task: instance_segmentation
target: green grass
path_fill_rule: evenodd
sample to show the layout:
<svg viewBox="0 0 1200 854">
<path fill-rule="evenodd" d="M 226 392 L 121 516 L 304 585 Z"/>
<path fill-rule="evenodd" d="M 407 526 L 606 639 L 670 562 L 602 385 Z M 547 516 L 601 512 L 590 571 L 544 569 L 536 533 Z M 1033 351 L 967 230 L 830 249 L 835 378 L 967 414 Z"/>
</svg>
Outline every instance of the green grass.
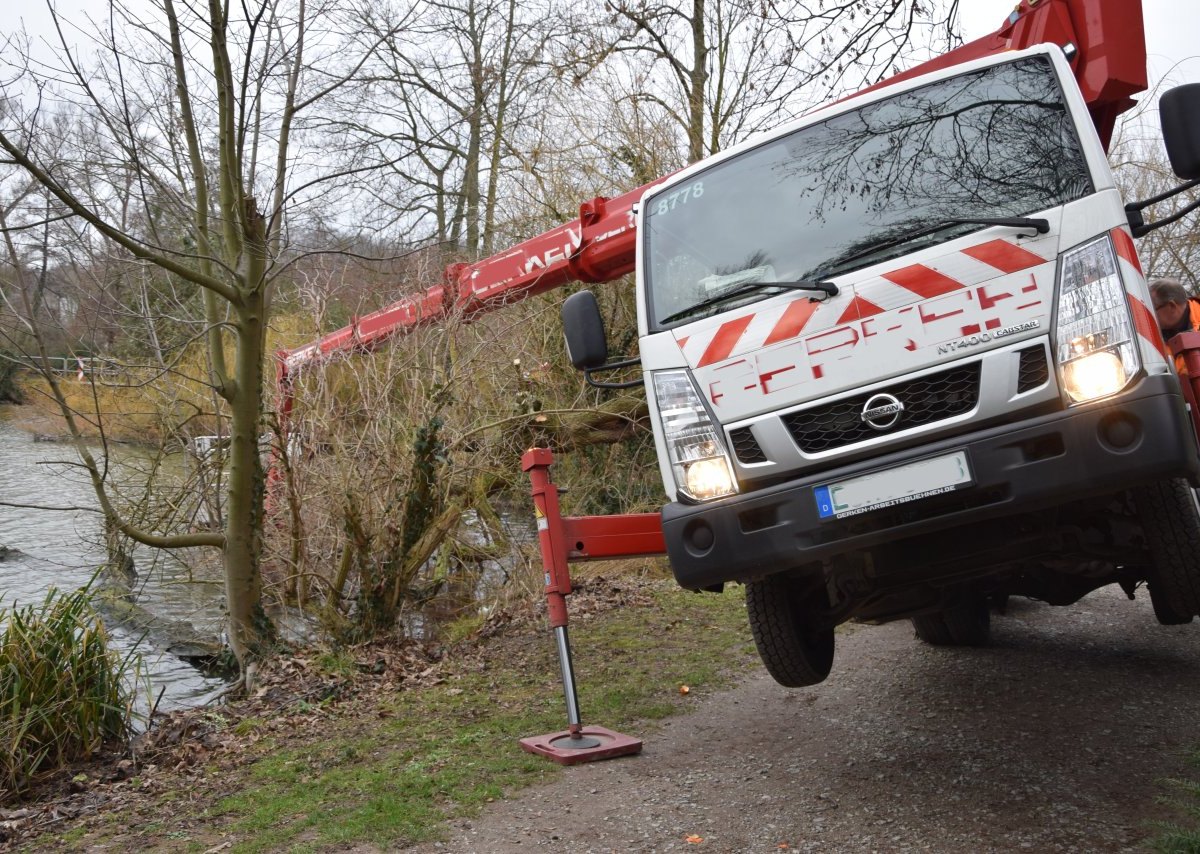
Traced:
<svg viewBox="0 0 1200 854">
<path fill-rule="evenodd" d="M 350 676 L 356 671 L 353 657 L 347 652 L 343 650 L 338 651 L 328 651 L 323 653 L 318 657 L 317 664 L 325 673 L 338 676 Z"/>
<path fill-rule="evenodd" d="M 1162 798 L 1162 802 L 1174 808 L 1180 817 L 1174 822 L 1154 822 L 1156 833 L 1149 843 L 1151 850 L 1165 854 L 1200 854 L 1200 748 L 1191 755 L 1189 763 L 1195 771 L 1189 778 L 1175 778 L 1164 781 L 1171 794 Z"/>
<path fill-rule="evenodd" d="M 232 727 L 232 731 L 238 735 L 248 735 L 263 726 L 264 722 L 262 719 L 254 717 L 248 717 L 239 721 Z"/>
<path fill-rule="evenodd" d="M 62 833 L 56 839 L 60 845 L 67 846 L 82 841 L 86 834 L 88 829 L 84 826 L 80 825 Z"/>
<path fill-rule="evenodd" d="M 123 658 L 111 649 L 105 626 L 92 608 L 87 588 L 67 593 L 52 588 L 41 604 L 0 610 L 0 802 L 25 791 L 37 775 L 93 754 L 105 741 L 128 736 L 133 715 L 133 678 L 139 666 L 135 659 Z"/>
<path fill-rule="evenodd" d="M 264 743 L 261 757 L 249 767 L 231 794 L 212 808 L 224 829 L 243 841 L 232 850 L 322 850 L 361 843 L 389 846 L 438 838 L 448 817 L 475 814 L 485 803 L 560 771 L 557 765 L 519 750 L 518 738 L 566 728 L 565 710 L 552 637 L 548 631 L 520 655 L 499 655 L 481 672 L 464 672 L 435 687 L 400 693 L 385 700 L 375 713 L 332 728 L 328 738 L 316 744 Z M 718 596 L 663 589 L 649 608 L 620 608 L 570 626 L 583 721 L 644 736 L 653 729 L 649 722 L 684 710 L 697 694 L 727 686 L 752 652 L 739 588 Z M 689 697 L 680 696 L 680 685 L 689 685 Z"/>
</svg>

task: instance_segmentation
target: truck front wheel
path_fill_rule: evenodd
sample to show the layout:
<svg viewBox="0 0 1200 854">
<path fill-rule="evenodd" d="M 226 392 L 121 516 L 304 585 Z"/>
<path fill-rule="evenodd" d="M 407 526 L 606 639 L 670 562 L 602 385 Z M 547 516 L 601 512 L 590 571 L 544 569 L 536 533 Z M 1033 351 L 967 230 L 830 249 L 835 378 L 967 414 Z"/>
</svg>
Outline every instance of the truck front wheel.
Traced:
<svg viewBox="0 0 1200 854">
<path fill-rule="evenodd" d="M 804 594 L 794 580 L 780 575 L 746 583 L 746 600 L 750 627 L 761 659 L 771 676 L 784 687 L 804 687 L 822 682 L 831 670 L 835 644 L 833 627 L 824 625 L 820 618 L 821 594 Z"/>
<path fill-rule="evenodd" d="M 1134 497 L 1151 558 L 1147 576 L 1150 597 L 1158 622 L 1169 625 L 1187 623 L 1200 613 L 1200 513 L 1194 492 L 1186 480 L 1172 479 L 1141 487 L 1134 491 Z"/>
</svg>

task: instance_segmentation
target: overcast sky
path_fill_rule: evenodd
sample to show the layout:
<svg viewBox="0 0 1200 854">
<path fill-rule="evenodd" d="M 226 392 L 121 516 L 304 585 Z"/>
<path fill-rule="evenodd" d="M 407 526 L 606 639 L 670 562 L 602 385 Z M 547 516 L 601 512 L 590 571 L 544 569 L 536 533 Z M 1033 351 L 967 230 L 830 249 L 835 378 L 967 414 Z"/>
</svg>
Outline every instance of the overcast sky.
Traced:
<svg viewBox="0 0 1200 854">
<path fill-rule="evenodd" d="M 1181 63 L 1172 78 L 1178 82 L 1200 82 L 1200 3 L 1195 0 L 1142 0 L 1151 82 L 1161 79 L 1176 63 Z M 969 41 L 997 30 L 1015 6 L 1015 0 L 960 0 L 960 15 L 964 38 Z M 44 0 L 30 0 L 19 5 L 19 14 L 13 15 L 14 8 L 10 7 L 8 19 L 0 22 L 0 35 L 17 29 L 17 21 L 23 19 L 30 32 L 49 39 L 55 38 Z M 56 0 L 55 4 L 68 19 L 78 20 L 80 9 L 104 16 L 105 4 L 83 0 Z M 0 0 L 0 4 L 17 4 L 12 0 Z"/>
<path fill-rule="evenodd" d="M 1169 84 L 1200 82 L 1200 0 L 1141 0 L 1145 24 L 1150 87 L 1166 78 Z M 960 18 L 964 39 L 969 41 L 997 30 L 1014 8 L 1016 0 L 960 0 Z M 0 19 L 0 36 L 15 31 L 22 20 L 30 33 L 37 38 L 57 41 L 44 0 L 29 0 L 18 5 L 19 14 Z M 82 10 L 104 17 L 107 4 L 89 0 L 54 0 L 66 19 L 82 23 Z M 68 31 L 67 38 L 75 44 L 85 41 L 77 32 Z M 1157 115 L 1147 116 L 1148 123 L 1157 127 Z M 16 4 L 16 0 L 0 0 L 0 4 Z"/>
</svg>

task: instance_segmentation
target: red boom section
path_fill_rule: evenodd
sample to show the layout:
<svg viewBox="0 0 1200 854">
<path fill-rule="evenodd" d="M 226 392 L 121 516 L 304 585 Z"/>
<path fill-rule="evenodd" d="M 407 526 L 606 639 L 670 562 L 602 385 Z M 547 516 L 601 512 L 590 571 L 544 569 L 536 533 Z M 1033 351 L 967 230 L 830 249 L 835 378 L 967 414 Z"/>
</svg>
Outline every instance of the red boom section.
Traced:
<svg viewBox="0 0 1200 854">
<path fill-rule="evenodd" d="M 355 319 L 351 324 L 301 348 L 281 353 L 281 379 L 307 365 L 340 353 L 373 349 L 393 336 L 443 319 L 454 310 L 470 317 L 572 282 L 606 282 L 633 271 L 635 260 L 635 205 L 643 193 L 666 178 L 662 178 L 612 199 L 599 197 L 581 205 L 580 217 L 474 264 L 455 264 L 446 268 L 443 283 L 409 296 L 378 311 Z"/>
<path fill-rule="evenodd" d="M 406 297 L 308 345 L 279 353 L 278 380 L 282 394 L 281 413 L 286 417 L 291 408 L 290 379 L 300 369 L 339 354 L 373 349 L 392 337 L 441 320 L 456 309 L 470 317 L 575 281 L 608 282 L 634 270 L 636 225 L 634 210 L 643 193 L 664 178 L 614 198 L 597 198 L 582 205 L 579 218 L 473 264 L 453 264 L 444 271 L 443 282 Z M 1101 139 L 1107 148 L 1116 117 L 1133 103 L 1130 96 L 1147 88 L 1144 34 L 1140 0 L 1022 0 L 998 31 L 892 77 L 872 88 L 977 59 L 1048 42 L 1075 49 L 1071 63 Z"/>
</svg>

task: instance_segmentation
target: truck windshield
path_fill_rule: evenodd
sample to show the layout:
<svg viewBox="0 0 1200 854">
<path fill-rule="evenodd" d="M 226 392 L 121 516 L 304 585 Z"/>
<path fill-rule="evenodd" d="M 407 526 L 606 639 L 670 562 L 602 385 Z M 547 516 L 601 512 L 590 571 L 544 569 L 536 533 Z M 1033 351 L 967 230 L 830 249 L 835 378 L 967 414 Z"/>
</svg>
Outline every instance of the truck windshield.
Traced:
<svg viewBox="0 0 1200 854">
<path fill-rule="evenodd" d="M 654 324 L 686 322 L 782 292 L 768 287 L 746 289 L 743 299 L 699 307 L 706 299 L 739 283 L 822 280 L 952 239 L 987 226 L 977 222 L 948 222 L 1024 216 L 1083 197 L 1093 190 L 1087 166 L 1050 59 L 1032 56 L 931 84 L 820 122 L 723 161 L 650 198 L 644 221 L 646 289 Z"/>
</svg>

